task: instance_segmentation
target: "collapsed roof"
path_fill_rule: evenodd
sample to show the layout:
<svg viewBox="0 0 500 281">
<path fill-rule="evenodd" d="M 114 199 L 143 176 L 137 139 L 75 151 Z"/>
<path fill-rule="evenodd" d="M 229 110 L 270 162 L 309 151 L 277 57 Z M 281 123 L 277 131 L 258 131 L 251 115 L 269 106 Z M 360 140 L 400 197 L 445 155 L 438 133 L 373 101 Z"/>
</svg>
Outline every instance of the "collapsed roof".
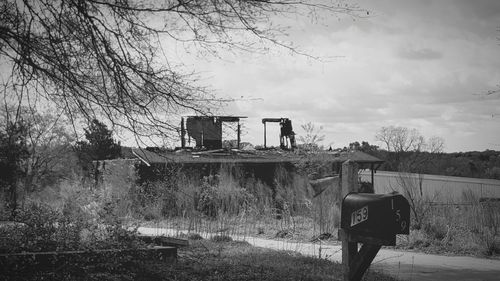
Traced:
<svg viewBox="0 0 500 281">
<path fill-rule="evenodd" d="M 131 153 L 146 165 L 169 163 L 284 163 L 288 162 L 290 163 L 302 161 L 322 161 L 336 163 L 341 163 L 350 160 L 355 162 L 362 168 L 367 168 L 376 167 L 385 161 L 368 154 L 361 151 L 339 152 L 323 151 L 316 153 L 296 153 L 277 150 L 257 150 L 245 151 L 233 149 L 229 150 L 220 149 L 207 151 L 193 152 L 180 151 L 170 152 L 155 152 L 137 148 L 133 148 Z"/>
</svg>

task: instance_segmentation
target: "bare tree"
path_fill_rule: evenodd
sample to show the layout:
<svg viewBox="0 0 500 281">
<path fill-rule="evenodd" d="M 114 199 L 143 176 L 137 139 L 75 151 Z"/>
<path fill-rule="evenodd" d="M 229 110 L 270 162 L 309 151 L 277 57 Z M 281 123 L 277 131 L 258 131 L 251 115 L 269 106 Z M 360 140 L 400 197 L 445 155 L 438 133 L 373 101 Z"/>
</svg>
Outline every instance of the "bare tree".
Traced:
<svg viewBox="0 0 500 281">
<path fill-rule="evenodd" d="M 300 127 L 304 130 L 305 134 L 298 137 L 298 140 L 303 143 L 302 144 L 303 148 L 310 149 L 317 149 L 319 148 L 319 144 L 325 139 L 325 135 L 323 134 L 322 133 L 323 128 L 321 125 L 318 129 L 312 122 L 309 122 L 305 124 L 300 125 L 302 126 Z"/>
<path fill-rule="evenodd" d="M 19 108 L 11 107 L 0 114 L 0 125 L 7 125 L 12 121 L 7 117 L 15 115 L 17 111 L 26 128 L 25 139 L 27 156 L 21 167 L 23 174 L 23 192 L 31 192 L 38 184 L 61 177 L 61 170 L 65 170 L 70 169 L 64 161 L 70 159 L 72 152 L 71 143 L 74 139 L 68 120 L 64 118 L 61 114 L 54 114 L 50 111 L 40 112 L 34 112 L 31 108 L 23 107 Z"/>
<path fill-rule="evenodd" d="M 439 153 L 443 152 L 444 148 L 444 139 L 440 137 L 436 136 L 433 136 L 428 139 L 426 143 L 426 151 L 430 152 L 431 153 Z"/>
<path fill-rule="evenodd" d="M 199 84 L 198 76 L 167 54 L 174 49 L 217 55 L 218 50 L 264 51 L 269 43 L 280 46 L 296 53 L 301 52 L 293 46 L 278 40 L 285 32 L 271 21 L 276 15 L 287 16 L 293 15 L 314 16 L 319 11 L 325 11 L 335 14 L 346 14 L 354 17 L 368 13 L 356 5 L 338 1 L 246 0 L 185 0 L 172 1 L 106 0 L 5 0 L 0 2 L 0 60 L 3 67 L 4 100 L 33 106 L 43 100 L 55 103 L 74 121 L 79 118 L 108 120 L 111 125 L 131 131 L 137 137 L 168 137 L 177 125 L 169 117 L 187 110 L 207 115 L 221 100 L 215 98 L 211 91 Z"/>
<path fill-rule="evenodd" d="M 418 130 L 414 129 L 410 129 L 405 127 L 400 127 L 390 126 L 388 127 L 382 127 L 378 132 L 375 137 L 376 140 L 383 142 L 386 146 L 388 151 L 398 152 L 419 151 L 423 150 L 425 146 L 425 138 L 420 134 Z"/>
<path fill-rule="evenodd" d="M 414 221 L 413 227 L 419 229 L 427 219 L 430 208 L 430 204 L 438 195 L 437 193 L 432 195 L 426 194 L 423 189 L 425 178 L 423 172 L 424 168 L 432 163 L 433 159 L 432 154 L 442 152 L 444 145 L 444 141 L 441 137 L 433 136 L 427 140 L 422 136 L 418 130 L 404 127 L 398 127 L 391 126 L 387 127 L 382 127 L 376 135 L 375 138 L 385 144 L 388 151 L 394 152 L 396 156 L 398 166 L 397 185 L 409 202 Z M 406 157 L 399 157 L 406 154 Z"/>
<path fill-rule="evenodd" d="M 375 138 L 376 140 L 381 142 L 385 144 L 387 151 L 391 151 L 392 146 L 393 142 L 393 137 L 394 137 L 391 131 L 392 126 L 390 127 L 381 127 L 377 133 L 376 132 Z"/>
</svg>

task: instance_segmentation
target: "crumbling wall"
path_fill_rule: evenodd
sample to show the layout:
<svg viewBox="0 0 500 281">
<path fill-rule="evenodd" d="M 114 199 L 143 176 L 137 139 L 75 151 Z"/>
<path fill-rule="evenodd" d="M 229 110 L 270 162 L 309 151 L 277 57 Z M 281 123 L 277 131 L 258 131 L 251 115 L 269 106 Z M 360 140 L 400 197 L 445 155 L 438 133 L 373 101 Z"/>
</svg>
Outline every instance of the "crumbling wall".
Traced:
<svg viewBox="0 0 500 281">
<path fill-rule="evenodd" d="M 222 148 L 222 122 L 218 119 L 214 117 L 187 117 L 186 124 L 188 136 L 194 139 L 196 143 L 196 147 L 204 147 L 208 149 L 217 149 Z"/>
</svg>

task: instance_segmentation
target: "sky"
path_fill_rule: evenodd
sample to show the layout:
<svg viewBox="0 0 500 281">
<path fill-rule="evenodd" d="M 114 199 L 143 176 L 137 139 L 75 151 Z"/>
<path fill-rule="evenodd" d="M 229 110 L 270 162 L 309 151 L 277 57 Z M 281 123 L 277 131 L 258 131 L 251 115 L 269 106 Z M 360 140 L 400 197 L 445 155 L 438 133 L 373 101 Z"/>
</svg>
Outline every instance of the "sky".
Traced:
<svg viewBox="0 0 500 281">
<path fill-rule="evenodd" d="M 355 2 L 370 11 L 370 15 L 362 18 L 326 15 L 314 22 L 306 18 L 290 19 L 284 23 L 290 26 L 287 39 L 308 53 L 324 59 L 316 60 L 278 48 L 273 49 L 267 54 L 245 53 L 222 53 L 220 58 L 190 60 L 187 64 L 203 76 L 202 81 L 214 89 L 219 97 L 228 97 L 236 99 L 224 109 L 223 114 L 245 116 L 242 140 L 256 145 L 263 143 L 263 131 L 262 118 L 285 117 L 292 120 L 297 136 L 305 134 L 300 125 L 311 122 L 326 136 L 323 145 L 341 148 L 355 141 L 363 141 L 382 146 L 374 137 L 382 126 L 400 126 L 418 129 L 425 138 L 436 136 L 444 138 L 446 152 L 454 152 L 492 149 L 500 151 L 500 93 L 488 95 L 488 91 L 498 89 L 500 82 L 500 1 L 434 0 L 411 1 L 365 0 Z M 268 125 L 268 143 L 278 144 L 278 125 Z"/>
</svg>

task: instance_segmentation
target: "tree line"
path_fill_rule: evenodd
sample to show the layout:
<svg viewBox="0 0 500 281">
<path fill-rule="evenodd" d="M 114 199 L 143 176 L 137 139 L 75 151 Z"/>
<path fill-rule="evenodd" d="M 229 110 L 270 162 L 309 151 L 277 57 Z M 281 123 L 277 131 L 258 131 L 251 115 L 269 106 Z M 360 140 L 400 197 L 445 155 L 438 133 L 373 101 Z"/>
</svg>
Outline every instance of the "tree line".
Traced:
<svg viewBox="0 0 500 281">
<path fill-rule="evenodd" d="M 376 134 L 375 139 L 384 144 L 383 147 L 370 144 L 366 141 L 349 143 L 349 147 L 344 147 L 344 150 L 357 150 L 362 151 L 386 161 L 380 166 L 379 170 L 451 176 L 496 179 L 500 179 L 500 151 L 491 150 L 447 153 L 443 152 L 444 146 L 444 141 L 441 137 L 434 136 L 427 139 L 417 130 L 404 127 L 398 127 L 391 126 L 387 127 L 382 127 Z"/>
<path fill-rule="evenodd" d="M 4 126 L 0 126 L 0 188 L 0 197 L 6 204 L 7 211 L 13 213 L 18 207 L 19 202 L 22 202 L 27 194 L 41 190 L 48 186 L 55 186 L 63 180 L 80 180 L 84 181 L 94 174 L 92 161 L 119 158 L 121 154 L 120 144 L 113 139 L 112 132 L 105 124 L 96 119 L 92 120 L 84 130 L 85 139 L 77 141 L 75 135 L 70 128 L 68 120 L 61 115 L 57 115 L 50 112 L 39 113 L 35 112 L 28 112 L 30 108 L 22 107 L 18 113 L 24 117 L 13 120 L 11 117 L 14 112 L 8 109 L 0 117 L 0 121 Z"/>
</svg>

